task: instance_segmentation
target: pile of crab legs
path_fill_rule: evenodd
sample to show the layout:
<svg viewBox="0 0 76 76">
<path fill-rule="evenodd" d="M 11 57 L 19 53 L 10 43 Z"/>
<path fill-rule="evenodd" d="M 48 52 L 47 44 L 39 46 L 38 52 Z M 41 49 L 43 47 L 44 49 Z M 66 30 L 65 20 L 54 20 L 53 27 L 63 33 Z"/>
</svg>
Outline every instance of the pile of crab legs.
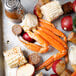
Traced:
<svg viewBox="0 0 76 76">
<path fill-rule="evenodd" d="M 40 26 L 35 27 L 37 28 L 32 28 L 32 31 L 30 31 L 28 30 L 27 32 L 31 38 L 35 39 L 39 44 L 40 42 L 40 45 L 38 45 L 33 43 L 27 42 L 29 41 L 23 42 L 20 38 L 19 40 L 29 49 L 36 52 L 40 53 L 44 53 L 48 52 L 49 47 L 50 45 L 59 51 L 59 53 L 56 53 L 58 54 L 52 56 L 44 62 L 42 64 L 36 68 L 36 71 L 43 69 L 45 66 L 47 70 L 49 70 L 54 62 L 55 61 L 65 56 L 67 56 L 68 51 L 67 53 L 68 48 L 67 43 L 67 38 L 64 34 L 64 32 L 63 34 L 60 30 L 56 29 L 56 27 L 51 23 L 45 20 L 41 19 L 39 19 L 39 24 Z M 63 39 L 64 40 L 61 39 L 62 37 Z"/>
</svg>

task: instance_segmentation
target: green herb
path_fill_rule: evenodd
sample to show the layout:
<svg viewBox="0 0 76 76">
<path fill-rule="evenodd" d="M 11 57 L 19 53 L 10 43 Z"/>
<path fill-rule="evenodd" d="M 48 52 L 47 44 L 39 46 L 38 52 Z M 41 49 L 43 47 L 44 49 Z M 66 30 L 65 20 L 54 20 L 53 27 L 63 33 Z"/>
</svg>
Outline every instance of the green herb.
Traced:
<svg viewBox="0 0 76 76">
<path fill-rule="evenodd" d="M 76 15 L 75 18 L 73 20 L 73 31 L 76 32 Z"/>
</svg>

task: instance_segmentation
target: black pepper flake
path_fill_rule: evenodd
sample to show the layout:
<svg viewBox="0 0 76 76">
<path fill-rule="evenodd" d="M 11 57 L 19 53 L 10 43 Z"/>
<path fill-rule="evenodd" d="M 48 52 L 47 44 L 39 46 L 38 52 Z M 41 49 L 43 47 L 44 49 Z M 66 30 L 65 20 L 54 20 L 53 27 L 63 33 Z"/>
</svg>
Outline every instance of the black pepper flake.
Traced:
<svg viewBox="0 0 76 76">
<path fill-rule="evenodd" d="M 7 44 L 9 44 L 9 42 L 11 41 L 7 40 Z"/>
</svg>

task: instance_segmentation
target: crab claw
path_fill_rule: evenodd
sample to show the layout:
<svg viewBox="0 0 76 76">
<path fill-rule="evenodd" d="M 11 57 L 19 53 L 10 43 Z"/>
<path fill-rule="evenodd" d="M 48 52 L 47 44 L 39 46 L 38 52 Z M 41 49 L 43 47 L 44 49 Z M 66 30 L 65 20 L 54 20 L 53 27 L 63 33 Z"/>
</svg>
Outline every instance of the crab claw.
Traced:
<svg viewBox="0 0 76 76">
<path fill-rule="evenodd" d="M 76 76 L 76 71 L 71 75 L 72 76 Z"/>
</svg>

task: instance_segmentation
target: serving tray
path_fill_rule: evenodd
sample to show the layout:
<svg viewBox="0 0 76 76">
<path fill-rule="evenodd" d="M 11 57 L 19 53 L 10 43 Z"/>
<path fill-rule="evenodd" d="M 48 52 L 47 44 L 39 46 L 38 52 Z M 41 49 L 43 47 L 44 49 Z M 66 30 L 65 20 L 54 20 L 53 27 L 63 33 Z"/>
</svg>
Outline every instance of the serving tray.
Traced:
<svg viewBox="0 0 76 76">
<path fill-rule="evenodd" d="M 14 24 L 14 23 L 11 22 L 6 16 L 4 11 L 4 7 L 3 8 L 3 26 L 2 23 L 2 19 L 1 21 L 2 18 L 0 18 L 0 61 L 1 59 L 0 64 L 0 76 L 17 76 L 16 75 L 17 68 L 12 69 L 11 70 L 5 62 L 5 70 L 4 72 L 3 66 L 4 62 L 3 64 L 3 59 L 2 52 L 4 51 L 12 48 L 16 46 L 22 47 L 21 48 L 26 54 L 27 52 L 26 56 L 34 52 L 32 52 L 32 51 L 27 49 L 26 47 L 21 44 L 23 43 L 20 43 L 16 36 L 13 34 L 11 29 Z M 33 9 L 37 2 L 37 0 L 21 0 L 22 5 L 23 5 L 26 10 L 26 13 L 29 12 L 33 13 Z M 43 61 L 40 62 L 42 62 L 46 60 L 51 56 L 57 53 L 58 51 L 55 49 L 51 47 L 50 47 L 49 51 L 45 54 L 38 54 L 42 57 Z M 66 32 L 61 29 L 61 18 L 64 16 L 62 16 L 53 22 L 58 29 L 60 30 L 68 36 L 68 34 L 71 32 Z M 49 75 L 53 73 L 52 69 L 48 70 L 50 71 L 47 71 L 44 69 L 40 71 L 43 72 L 44 76 L 51 76 Z M 59 0 L 61 4 L 62 4 L 69 1 L 75 1 L 73 0 Z M 70 63 L 66 66 L 69 66 L 66 68 L 68 68 L 72 71 L 73 71 L 70 65 Z M 2 8 L 0 3 L 0 17 L 2 17 L 1 10 Z M 73 18 L 75 15 L 75 14 L 71 14 Z M 70 47 L 71 44 L 72 43 L 68 43 Z M 2 51 L 2 47 L 3 47 L 3 51 Z M 1 4 L 1 0 L 0 2 Z M 3 5 L 4 6 L 4 3 Z M 3 45 L 2 44 L 3 42 Z M 5 72 L 5 75 L 4 74 Z"/>
</svg>

